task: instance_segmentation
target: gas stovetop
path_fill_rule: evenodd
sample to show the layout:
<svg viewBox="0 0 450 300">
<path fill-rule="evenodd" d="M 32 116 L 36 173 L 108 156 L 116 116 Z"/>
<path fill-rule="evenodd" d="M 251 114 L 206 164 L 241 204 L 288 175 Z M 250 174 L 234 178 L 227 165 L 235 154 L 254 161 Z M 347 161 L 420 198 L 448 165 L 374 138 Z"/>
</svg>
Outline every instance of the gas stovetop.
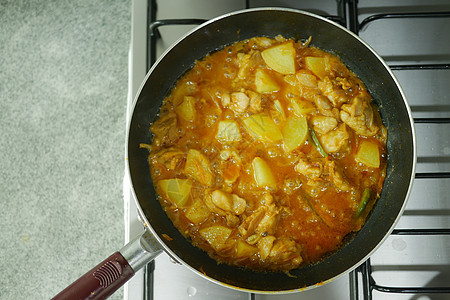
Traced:
<svg viewBox="0 0 450 300">
<path fill-rule="evenodd" d="M 360 0 L 292 1 L 195 0 L 191 1 L 175 0 L 133 0 L 132 5 L 132 42 L 130 52 L 129 108 L 140 85 L 151 65 L 171 44 L 197 25 L 204 21 L 228 12 L 253 7 L 276 6 L 301 9 L 325 16 L 355 32 L 381 55 L 390 66 L 405 92 L 413 113 L 416 129 L 418 158 L 415 180 L 407 207 L 394 231 L 370 259 L 348 275 L 339 278 L 319 288 L 299 293 L 283 295 L 255 295 L 226 288 L 210 282 L 174 262 L 165 254 L 161 255 L 144 270 L 138 272 L 125 288 L 125 299 L 266 299 L 270 300 L 309 299 L 450 299 L 450 293 L 450 161 L 450 42 L 450 4 L 448 0 L 432 1 L 407 0 L 399 1 L 364 1 Z M 127 241 L 140 233 L 143 227 L 138 218 L 135 204 L 129 192 L 129 185 L 126 178 L 124 184 L 126 233 Z"/>
</svg>

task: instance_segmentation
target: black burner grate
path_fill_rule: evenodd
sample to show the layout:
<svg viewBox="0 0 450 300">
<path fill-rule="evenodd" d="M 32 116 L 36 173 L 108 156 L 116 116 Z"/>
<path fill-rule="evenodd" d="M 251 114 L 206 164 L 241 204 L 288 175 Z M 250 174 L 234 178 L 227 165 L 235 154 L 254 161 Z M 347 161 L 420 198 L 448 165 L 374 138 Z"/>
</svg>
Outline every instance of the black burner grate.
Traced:
<svg viewBox="0 0 450 300">
<path fill-rule="evenodd" d="M 384 286 L 377 284 L 372 275 L 372 269 L 371 260 L 369 259 L 350 274 L 350 288 L 352 299 L 355 300 L 360 299 L 361 292 L 358 292 L 362 285 L 362 298 L 368 300 L 372 299 L 374 290 L 384 293 L 395 294 L 434 294 L 439 293 L 446 294 L 450 294 L 450 286 L 440 287 L 402 287 Z M 421 19 L 426 18 L 446 18 L 450 17 L 450 12 L 435 12 L 417 13 L 413 12 L 401 13 L 386 13 L 370 15 L 360 22 L 358 18 L 358 0 L 348 0 L 349 12 L 349 29 L 356 34 L 370 23 L 376 21 L 386 19 L 413 18 Z M 450 229 L 397 229 L 392 232 L 392 235 L 411 235 L 409 236 L 445 235 L 450 236 Z M 450 64 L 410 64 L 406 65 L 391 65 L 390 69 L 399 71 L 422 70 L 445 70 L 450 69 Z M 450 172 L 429 172 L 425 173 L 415 173 L 415 179 L 439 179 L 450 178 Z M 450 118 L 414 118 L 414 124 L 450 124 Z"/>
</svg>

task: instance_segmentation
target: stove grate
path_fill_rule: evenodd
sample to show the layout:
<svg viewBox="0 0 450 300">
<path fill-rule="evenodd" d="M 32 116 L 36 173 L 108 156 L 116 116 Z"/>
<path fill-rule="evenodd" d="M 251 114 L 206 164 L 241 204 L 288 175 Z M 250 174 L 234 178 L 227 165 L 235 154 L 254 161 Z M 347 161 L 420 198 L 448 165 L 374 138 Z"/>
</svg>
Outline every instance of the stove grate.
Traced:
<svg viewBox="0 0 450 300">
<path fill-rule="evenodd" d="M 350 274 L 350 285 L 351 299 L 356 300 L 360 299 L 360 295 L 359 290 L 362 284 L 362 299 L 369 300 L 373 299 L 373 290 L 383 293 L 398 294 L 450 294 L 450 286 L 434 287 L 398 287 L 379 285 L 372 276 L 372 266 L 370 258 Z M 446 18 L 450 17 L 450 12 L 432 12 L 418 13 L 414 12 L 396 13 L 388 13 L 374 14 L 367 17 L 361 22 L 359 22 L 358 5 L 358 0 L 347 0 L 349 8 L 349 29 L 356 34 L 370 23 L 379 20 L 407 18 L 421 19 L 426 18 Z M 395 235 L 426 236 L 433 235 L 450 236 L 450 229 L 443 229 L 439 228 L 433 229 L 396 229 L 390 234 Z M 395 65 L 389 66 L 393 70 L 399 71 L 422 70 L 445 70 L 450 69 L 450 64 L 419 64 Z M 415 173 L 415 179 L 439 179 L 450 178 L 450 172 L 428 172 L 424 173 Z M 414 118 L 414 124 L 450 124 L 450 118 Z"/>
</svg>

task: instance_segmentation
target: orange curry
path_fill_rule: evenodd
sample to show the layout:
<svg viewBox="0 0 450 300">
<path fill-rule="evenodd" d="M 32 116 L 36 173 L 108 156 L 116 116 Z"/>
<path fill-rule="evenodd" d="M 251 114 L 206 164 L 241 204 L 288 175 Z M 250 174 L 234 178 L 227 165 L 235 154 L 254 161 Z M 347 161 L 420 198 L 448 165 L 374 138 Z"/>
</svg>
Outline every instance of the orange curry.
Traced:
<svg viewBox="0 0 450 300">
<path fill-rule="evenodd" d="M 149 159 L 152 178 L 162 206 L 181 233 L 219 262 L 247 267 L 257 270 L 288 270 L 315 262 L 339 248 L 345 236 L 360 229 L 381 191 L 385 176 L 387 132 L 365 86 L 336 56 L 309 45 L 310 41 L 295 41 L 279 36 L 275 38 L 258 37 L 235 43 L 200 60 L 181 78 L 163 103 L 159 117 L 150 127 L 153 134 L 152 145 L 140 145 L 150 150 Z"/>
</svg>

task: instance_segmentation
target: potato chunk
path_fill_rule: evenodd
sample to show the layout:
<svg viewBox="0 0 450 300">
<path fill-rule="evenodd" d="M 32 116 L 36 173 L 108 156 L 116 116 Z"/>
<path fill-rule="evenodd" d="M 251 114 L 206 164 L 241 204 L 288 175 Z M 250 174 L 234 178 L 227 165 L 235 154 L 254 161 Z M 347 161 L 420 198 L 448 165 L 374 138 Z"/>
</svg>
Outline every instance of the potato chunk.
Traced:
<svg viewBox="0 0 450 300">
<path fill-rule="evenodd" d="M 257 69 L 255 73 L 255 82 L 256 90 L 257 92 L 262 94 L 271 93 L 279 90 L 280 88 L 279 84 L 265 71 L 261 69 Z"/>
<path fill-rule="evenodd" d="M 326 68 L 325 58 L 321 57 L 305 57 L 305 64 L 307 68 L 311 71 L 317 76 L 322 79 L 323 78 L 328 75 Z"/>
<path fill-rule="evenodd" d="M 254 177 L 258 187 L 264 187 L 275 188 L 276 186 L 276 181 L 271 169 L 267 163 L 263 159 L 259 157 L 255 157 L 252 162 L 253 171 L 254 173 Z"/>
<path fill-rule="evenodd" d="M 218 125 L 218 131 L 216 135 L 217 140 L 218 140 L 223 143 L 240 141 L 242 138 L 238 126 L 236 122 L 232 120 L 223 120 L 225 121 L 220 121 Z"/>
<path fill-rule="evenodd" d="M 236 257 L 242 258 L 245 257 L 249 257 L 258 252 L 259 250 L 257 247 L 253 246 L 250 245 L 243 241 L 239 240 L 238 239 L 236 246 Z"/>
<path fill-rule="evenodd" d="M 191 180 L 187 179 L 181 179 L 176 178 L 172 179 L 167 179 L 158 181 L 158 186 L 161 191 L 166 198 L 171 202 L 179 207 L 184 206 L 189 198 L 192 186 Z"/>
<path fill-rule="evenodd" d="M 377 144 L 367 141 L 363 141 L 360 145 L 360 146 L 355 158 L 358 162 L 362 163 L 369 167 L 375 168 L 379 168 L 380 162 L 380 156 L 378 146 Z"/>
<path fill-rule="evenodd" d="M 203 202 L 201 199 L 196 199 L 192 205 L 187 209 L 185 215 L 192 223 L 197 224 L 203 222 L 209 215 L 211 211 L 209 209 Z"/>
<path fill-rule="evenodd" d="M 292 41 L 290 41 L 285 43 L 274 46 L 265 50 L 261 54 L 263 59 L 268 66 L 272 69 L 280 73 L 285 74 L 295 74 L 295 60 L 296 52 Z"/>
<path fill-rule="evenodd" d="M 190 176 L 197 181 L 207 186 L 212 186 L 214 182 L 214 175 L 210 168 L 210 163 L 207 157 L 203 155 L 200 151 L 194 149 L 190 149 L 187 155 L 186 162 L 184 170 L 186 174 Z"/>
<path fill-rule="evenodd" d="M 291 101 L 291 105 L 294 113 L 298 116 L 305 116 L 316 111 L 316 107 L 310 102 L 309 101 L 298 98 L 292 98 Z"/>
<path fill-rule="evenodd" d="M 282 130 L 284 145 L 287 151 L 290 152 L 294 150 L 300 146 L 305 142 L 307 136 L 308 130 L 308 126 L 307 121 L 305 117 L 289 117 L 286 121 Z"/>
<path fill-rule="evenodd" d="M 200 229 L 199 232 L 200 236 L 204 238 L 216 251 L 222 249 L 230 235 L 231 235 L 232 229 L 231 229 L 227 227 L 218 225 L 213 225 L 215 226 L 212 226 Z"/>
<path fill-rule="evenodd" d="M 256 114 L 249 117 L 243 120 L 244 125 L 245 125 L 248 132 L 254 137 L 262 141 L 267 142 L 276 142 L 282 140 L 283 136 L 280 130 L 273 120 L 268 115 L 260 113 L 262 114 Z"/>
</svg>

